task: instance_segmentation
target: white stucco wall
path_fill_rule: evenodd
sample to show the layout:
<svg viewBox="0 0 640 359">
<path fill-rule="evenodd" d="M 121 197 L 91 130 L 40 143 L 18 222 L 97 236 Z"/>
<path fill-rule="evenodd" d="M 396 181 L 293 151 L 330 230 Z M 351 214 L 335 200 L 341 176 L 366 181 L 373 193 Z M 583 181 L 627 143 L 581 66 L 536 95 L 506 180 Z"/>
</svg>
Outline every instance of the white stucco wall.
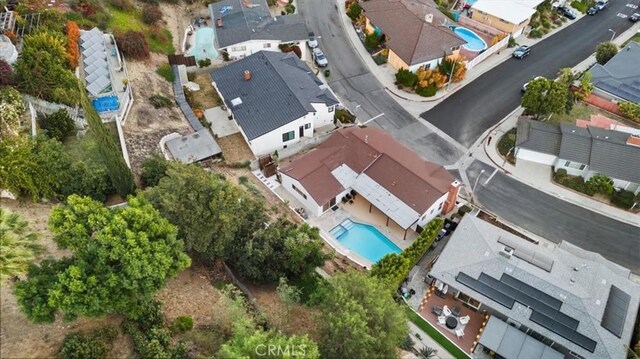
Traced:
<svg viewBox="0 0 640 359">
<path fill-rule="evenodd" d="M 300 140 L 299 129 L 302 125 L 303 129 L 305 124 L 310 124 L 310 128 L 304 130 L 304 137 L 312 138 L 314 131 L 314 117 L 312 113 L 308 113 L 308 114 L 279 128 L 252 140 L 247 142 L 253 153 L 257 156 L 268 154 L 299 142 Z M 282 135 L 290 131 L 294 131 L 294 139 L 284 142 L 283 141 Z M 242 132 L 242 127 L 239 126 Z M 247 140 L 246 135 L 244 140 Z"/>
<path fill-rule="evenodd" d="M 520 148 L 516 148 L 516 158 L 542 164 L 548 165 L 552 165 L 556 162 L 557 158 L 556 156 L 533 151 L 526 149 Z"/>
<path fill-rule="evenodd" d="M 433 69 L 436 68 L 439 63 L 441 59 L 442 58 L 438 58 L 433 60 L 417 64 L 409 66 L 409 69 L 410 71 L 415 73 L 420 67 L 427 65 L 429 66 L 429 69 Z"/>
<path fill-rule="evenodd" d="M 285 174 L 281 173 L 282 186 L 295 198 L 302 203 L 307 211 L 312 214 L 319 217 L 322 213 L 322 206 L 315 202 L 315 201 L 305 188 L 300 184 L 300 182 Z M 307 199 L 303 198 L 292 186 L 294 186 L 307 195 Z"/>
<path fill-rule="evenodd" d="M 279 45 L 283 43 L 279 40 L 252 40 L 221 48 L 219 50 L 226 50 L 232 60 L 237 60 L 245 57 L 260 51 L 275 51 L 280 52 Z M 298 43 L 293 43 L 293 45 L 297 44 L 301 50 L 302 59 L 307 59 L 308 46 L 306 40 L 302 40 Z"/>
<path fill-rule="evenodd" d="M 329 107 L 323 103 L 313 103 L 311 104 L 317 112 L 314 115 L 314 127 L 317 128 L 333 124 L 334 117 L 335 105 Z"/>
<path fill-rule="evenodd" d="M 555 170 L 557 173 L 558 169 L 565 169 L 569 175 L 585 177 L 585 181 L 590 176 L 588 175 L 590 171 L 588 165 L 583 169 L 581 170 L 578 168 L 572 168 L 565 165 L 567 161 L 567 160 L 562 159 L 558 158 L 554 165 Z"/>
<path fill-rule="evenodd" d="M 421 216 L 416 225 L 423 227 L 434 218 L 441 213 L 441 212 L 448 195 L 448 193 L 446 193 L 433 203 L 430 208 L 427 209 Z"/>
</svg>

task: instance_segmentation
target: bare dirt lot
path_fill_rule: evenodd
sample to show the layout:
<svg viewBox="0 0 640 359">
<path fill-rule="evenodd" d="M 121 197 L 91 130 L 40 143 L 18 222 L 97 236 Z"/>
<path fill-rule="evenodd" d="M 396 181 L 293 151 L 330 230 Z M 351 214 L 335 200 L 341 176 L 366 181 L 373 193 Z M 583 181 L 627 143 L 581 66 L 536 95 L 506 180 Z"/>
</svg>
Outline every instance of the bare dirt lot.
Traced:
<svg viewBox="0 0 640 359">
<path fill-rule="evenodd" d="M 237 133 L 232 135 L 223 137 L 216 139 L 222 150 L 226 163 L 230 164 L 243 162 L 252 160 L 254 158 L 253 154 L 244 139 L 240 133 Z"/>
<path fill-rule="evenodd" d="M 199 108 L 203 110 L 213 108 L 221 105 L 222 102 L 212 84 L 212 81 L 208 73 L 200 73 L 195 76 L 193 82 L 199 84 L 200 90 L 192 92 L 193 101 L 198 106 L 191 106 L 195 108 Z"/>
</svg>

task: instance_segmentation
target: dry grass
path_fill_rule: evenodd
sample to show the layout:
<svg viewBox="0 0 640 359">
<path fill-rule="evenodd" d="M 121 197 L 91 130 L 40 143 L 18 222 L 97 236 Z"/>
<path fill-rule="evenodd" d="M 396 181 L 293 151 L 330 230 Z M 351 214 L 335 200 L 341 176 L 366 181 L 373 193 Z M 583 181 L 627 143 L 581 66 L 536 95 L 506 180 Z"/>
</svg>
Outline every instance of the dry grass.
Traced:
<svg viewBox="0 0 640 359">
<path fill-rule="evenodd" d="M 193 82 L 197 83 L 200 87 L 199 91 L 192 92 L 194 103 L 198 103 L 202 108 L 204 110 L 220 106 L 222 102 L 214 88 L 211 82 L 212 81 L 209 75 L 205 73 L 196 75 Z"/>
<path fill-rule="evenodd" d="M 223 152 L 226 164 L 229 164 L 253 160 L 254 158 L 253 154 L 244 139 L 240 133 L 237 133 L 232 135 L 215 139 L 220 146 Z"/>
</svg>

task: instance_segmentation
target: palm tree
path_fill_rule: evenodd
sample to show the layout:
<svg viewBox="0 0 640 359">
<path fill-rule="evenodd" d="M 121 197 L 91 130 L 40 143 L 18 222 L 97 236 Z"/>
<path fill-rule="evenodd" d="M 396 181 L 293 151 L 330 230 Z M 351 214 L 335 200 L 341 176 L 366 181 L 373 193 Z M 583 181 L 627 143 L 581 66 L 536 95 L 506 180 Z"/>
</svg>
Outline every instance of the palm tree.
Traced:
<svg viewBox="0 0 640 359">
<path fill-rule="evenodd" d="M 28 222 L 22 219 L 19 215 L 0 206 L 0 286 L 4 284 L 9 277 L 24 273 L 37 254 L 42 252 L 43 248 L 40 244 L 36 243 L 38 239 L 38 234 L 28 230 Z"/>
</svg>

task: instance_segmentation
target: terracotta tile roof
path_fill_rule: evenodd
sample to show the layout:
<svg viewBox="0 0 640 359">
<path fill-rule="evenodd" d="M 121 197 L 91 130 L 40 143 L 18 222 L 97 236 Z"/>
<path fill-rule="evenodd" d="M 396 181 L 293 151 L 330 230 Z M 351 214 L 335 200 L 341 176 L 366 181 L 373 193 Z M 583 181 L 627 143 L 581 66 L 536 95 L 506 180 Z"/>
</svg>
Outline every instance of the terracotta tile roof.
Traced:
<svg viewBox="0 0 640 359">
<path fill-rule="evenodd" d="M 576 126 L 586 128 L 589 126 L 607 129 L 611 129 L 617 125 L 623 125 L 620 122 L 607 117 L 602 115 L 591 115 L 589 121 L 583 120 L 580 119 L 576 120 Z"/>
<path fill-rule="evenodd" d="M 463 45 L 465 41 L 448 28 L 441 26 L 446 19 L 437 9 L 405 1 L 409 7 L 402 2 L 395 0 L 371 0 L 361 3 L 365 16 L 387 36 L 386 45 L 406 63 L 410 65 L 418 64 L 442 57 L 444 53 L 451 55 L 451 48 Z M 434 15 L 434 20 L 430 24 L 423 19 L 428 12 Z"/>
<path fill-rule="evenodd" d="M 437 199 L 448 192 L 450 184 L 454 181 L 454 177 L 441 166 L 427 161 L 411 150 L 398 142 L 381 129 L 352 127 L 337 131 L 318 147 L 300 158 L 282 167 L 280 172 L 299 181 L 319 205 L 324 204 L 344 190 L 344 189 L 331 173 L 336 168 L 344 164 L 358 174 L 365 173 L 383 187 L 419 213 L 424 213 L 433 203 Z"/>
</svg>

